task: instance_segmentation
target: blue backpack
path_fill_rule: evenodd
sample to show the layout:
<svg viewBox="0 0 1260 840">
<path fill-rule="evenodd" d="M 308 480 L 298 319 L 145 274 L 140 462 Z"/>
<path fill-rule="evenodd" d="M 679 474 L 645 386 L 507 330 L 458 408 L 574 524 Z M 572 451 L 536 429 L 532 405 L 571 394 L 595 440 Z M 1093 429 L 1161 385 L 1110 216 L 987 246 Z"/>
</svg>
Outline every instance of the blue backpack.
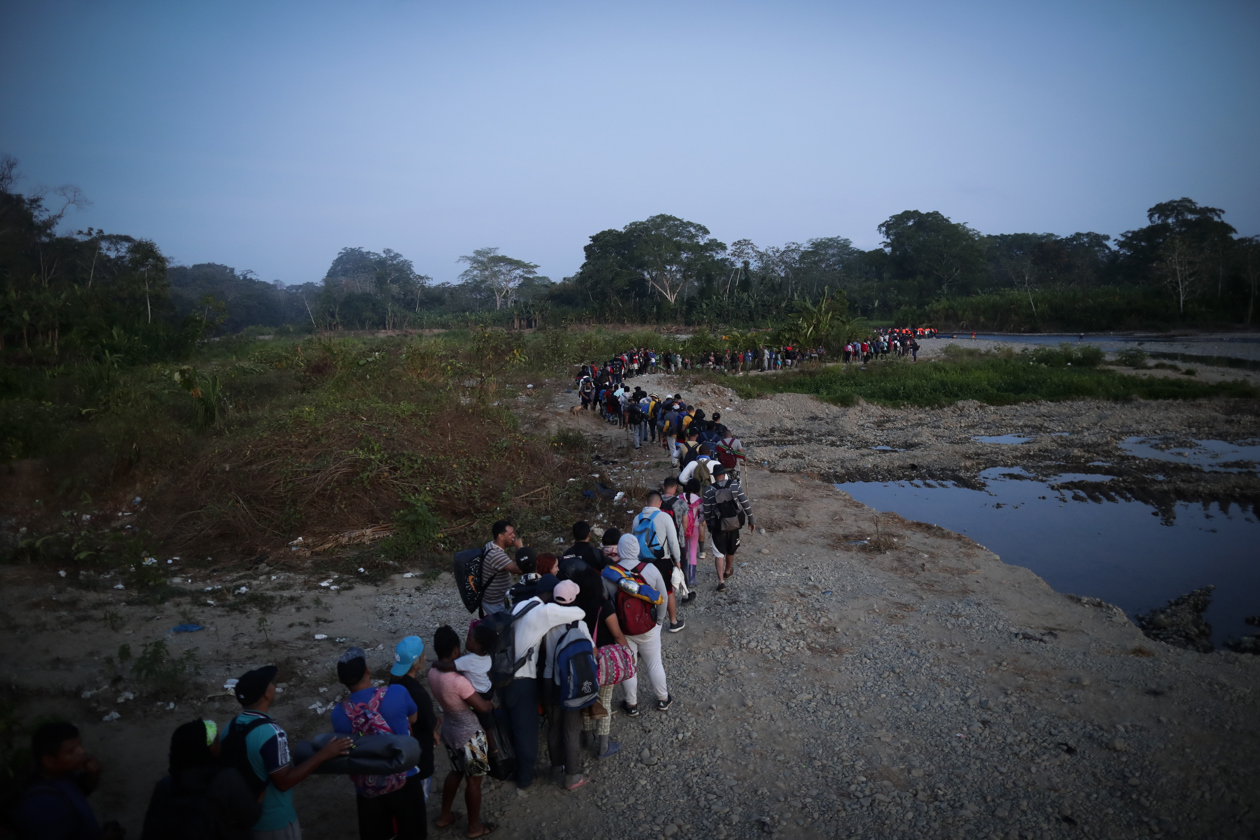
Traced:
<svg viewBox="0 0 1260 840">
<path fill-rule="evenodd" d="M 560 693 L 560 704 L 564 709 L 577 710 L 591 706 L 597 699 L 599 688 L 598 667 L 592 642 L 574 621 L 557 642 L 554 677 Z"/>
<path fill-rule="evenodd" d="M 653 523 L 654 519 L 661 512 L 657 510 L 646 516 L 643 516 L 636 522 L 632 530 L 633 535 L 637 538 L 640 548 L 640 557 L 647 559 L 662 559 L 664 548 L 659 543 Z"/>
</svg>

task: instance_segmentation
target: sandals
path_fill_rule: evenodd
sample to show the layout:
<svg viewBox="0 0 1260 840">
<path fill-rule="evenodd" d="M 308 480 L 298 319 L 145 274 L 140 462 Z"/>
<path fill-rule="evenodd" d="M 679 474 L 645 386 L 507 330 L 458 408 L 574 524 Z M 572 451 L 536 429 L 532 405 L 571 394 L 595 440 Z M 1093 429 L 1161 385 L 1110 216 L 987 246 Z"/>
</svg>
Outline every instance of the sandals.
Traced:
<svg viewBox="0 0 1260 840">
<path fill-rule="evenodd" d="M 482 831 L 478 834 L 474 835 L 472 834 L 466 835 L 470 838 L 477 838 L 484 837 L 493 833 L 498 827 L 497 823 L 483 822 L 482 825 Z"/>
<path fill-rule="evenodd" d="M 590 775 L 582 774 L 575 781 L 565 786 L 567 791 L 574 791 L 588 783 L 590 780 Z"/>
<path fill-rule="evenodd" d="M 435 826 L 440 829 L 449 828 L 456 824 L 463 815 L 461 812 L 453 812 L 451 820 L 447 823 L 443 823 L 439 820 L 435 822 Z"/>
</svg>

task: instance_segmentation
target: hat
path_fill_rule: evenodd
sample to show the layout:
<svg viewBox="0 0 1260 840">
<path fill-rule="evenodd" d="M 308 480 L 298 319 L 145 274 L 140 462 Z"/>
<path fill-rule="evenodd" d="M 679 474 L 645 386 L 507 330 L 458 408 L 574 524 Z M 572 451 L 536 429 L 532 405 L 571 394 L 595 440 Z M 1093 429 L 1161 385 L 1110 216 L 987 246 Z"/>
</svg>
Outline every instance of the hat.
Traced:
<svg viewBox="0 0 1260 840">
<path fill-rule="evenodd" d="M 395 649 L 394 664 L 389 671 L 392 675 L 401 677 L 407 674 L 415 663 L 424 654 L 424 644 L 421 638 L 415 635 L 406 637 L 399 642 Z"/>
<path fill-rule="evenodd" d="M 709 469 L 711 476 L 715 478 L 727 474 L 727 468 L 719 462 Z"/>
<path fill-rule="evenodd" d="M 238 700 L 243 706 L 251 705 L 263 697 L 278 672 L 278 668 L 274 666 L 265 666 L 246 673 L 239 678 L 235 687 L 235 693 Z"/>
<path fill-rule="evenodd" d="M 350 648 L 342 655 L 337 664 L 337 671 L 339 682 L 349 687 L 359 682 L 367 671 L 366 660 L 366 655 L 363 649 L 356 646 Z"/>
<path fill-rule="evenodd" d="M 566 580 L 559 583 L 554 590 L 554 599 L 557 603 L 564 604 L 572 604 L 578 595 L 580 590 L 578 584 L 570 580 Z"/>
<path fill-rule="evenodd" d="M 640 552 L 639 540 L 633 534 L 624 534 L 618 542 L 618 555 L 620 561 L 633 560 L 638 559 Z"/>
</svg>

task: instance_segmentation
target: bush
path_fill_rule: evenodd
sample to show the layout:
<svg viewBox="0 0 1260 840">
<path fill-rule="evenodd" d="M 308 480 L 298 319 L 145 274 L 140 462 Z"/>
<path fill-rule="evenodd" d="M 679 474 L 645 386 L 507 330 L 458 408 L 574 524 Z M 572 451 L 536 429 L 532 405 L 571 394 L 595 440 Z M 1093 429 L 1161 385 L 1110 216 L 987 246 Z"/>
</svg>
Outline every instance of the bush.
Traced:
<svg viewBox="0 0 1260 840">
<path fill-rule="evenodd" d="M 433 548 L 438 542 L 441 535 L 441 521 L 432 511 L 425 500 L 418 496 L 410 496 L 405 499 L 405 506 L 396 513 L 393 520 L 395 533 L 382 542 L 381 548 L 384 555 L 395 560 L 411 559 L 421 552 Z"/>
<path fill-rule="evenodd" d="M 1094 368 L 1099 366 L 1106 356 L 1102 350 L 1091 345 L 1074 345 L 1062 342 L 1057 348 L 1041 347 L 1024 352 L 1030 363 L 1051 367 L 1066 367 L 1070 366 Z"/>
<path fill-rule="evenodd" d="M 1135 369 L 1143 369 L 1148 367 L 1149 354 L 1139 348 L 1133 347 L 1122 350 L 1117 353 L 1117 360 L 1120 365 Z"/>
</svg>

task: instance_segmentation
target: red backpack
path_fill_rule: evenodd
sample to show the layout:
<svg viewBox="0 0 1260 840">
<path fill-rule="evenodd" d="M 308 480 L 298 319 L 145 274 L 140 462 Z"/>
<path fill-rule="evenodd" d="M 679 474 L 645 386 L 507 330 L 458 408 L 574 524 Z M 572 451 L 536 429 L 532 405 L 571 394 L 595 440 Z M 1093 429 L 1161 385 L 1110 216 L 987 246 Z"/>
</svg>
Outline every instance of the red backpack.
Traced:
<svg viewBox="0 0 1260 840">
<path fill-rule="evenodd" d="M 343 709 L 350 721 L 353 734 L 357 736 L 380 734 L 394 734 L 388 723 L 380 712 L 380 704 L 389 687 L 378 687 L 368 701 L 364 703 L 351 704 L 349 699 L 343 702 Z M 349 775 L 359 795 L 368 798 L 379 797 L 400 789 L 405 785 L 407 776 L 405 772 L 389 775 Z"/>
<path fill-rule="evenodd" d="M 618 588 L 615 602 L 616 614 L 623 633 L 629 636 L 636 636 L 650 632 L 656 624 L 652 605 L 646 601 L 628 594 Z M 647 564 L 642 562 L 626 575 L 645 587 L 647 583 L 641 573 Z"/>
<path fill-rule="evenodd" d="M 732 437 L 721 440 L 717 446 L 717 457 L 720 463 L 729 470 L 735 468 L 738 462 L 736 452 L 731 446 L 736 438 Z"/>
</svg>

